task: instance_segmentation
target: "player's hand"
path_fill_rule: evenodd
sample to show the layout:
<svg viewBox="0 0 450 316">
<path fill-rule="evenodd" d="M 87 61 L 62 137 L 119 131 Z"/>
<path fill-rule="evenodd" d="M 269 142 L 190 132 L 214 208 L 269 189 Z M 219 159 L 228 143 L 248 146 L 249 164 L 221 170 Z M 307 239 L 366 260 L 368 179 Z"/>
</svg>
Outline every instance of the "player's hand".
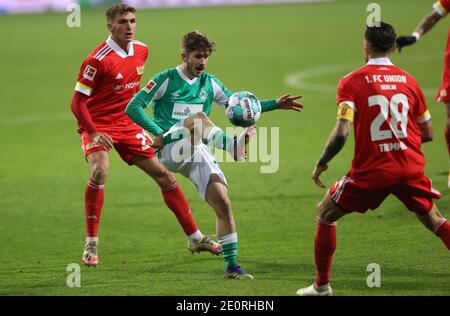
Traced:
<svg viewBox="0 0 450 316">
<path fill-rule="evenodd" d="M 316 183 L 316 185 L 322 188 L 325 188 L 325 185 L 321 182 L 320 177 L 321 174 L 328 169 L 328 164 L 322 165 L 317 164 L 313 170 L 311 179 Z"/>
<path fill-rule="evenodd" d="M 297 100 L 303 97 L 301 96 L 291 96 L 288 94 L 286 94 L 277 99 L 277 103 L 278 109 L 289 110 L 293 110 L 299 112 L 300 112 L 303 107 L 303 104 L 296 101 Z"/>
<path fill-rule="evenodd" d="M 417 42 L 417 38 L 414 36 L 401 36 L 397 38 L 396 42 L 399 52 L 401 52 L 401 51 L 404 46 L 408 46 L 413 44 Z"/>
<path fill-rule="evenodd" d="M 99 145 L 103 145 L 110 149 L 113 147 L 113 139 L 108 135 L 109 134 L 96 132 L 90 135 L 93 142 L 94 143 Z"/>
<path fill-rule="evenodd" d="M 161 134 L 159 135 L 154 137 L 153 140 L 153 144 L 151 146 L 156 150 L 161 150 L 164 146 L 164 139 L 163 134 Z"/>
</svg>

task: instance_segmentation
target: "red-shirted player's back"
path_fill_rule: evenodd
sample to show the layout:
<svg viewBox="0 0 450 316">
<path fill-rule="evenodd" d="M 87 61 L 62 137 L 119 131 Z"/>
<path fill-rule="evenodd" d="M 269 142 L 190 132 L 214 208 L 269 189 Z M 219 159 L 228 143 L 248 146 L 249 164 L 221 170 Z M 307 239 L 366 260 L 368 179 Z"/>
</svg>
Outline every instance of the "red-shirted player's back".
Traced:
<svg viewBox="0 0 450 316">
<path fill-rule="evenodd" d="M 382 64 L 369 64 L 355 71 L 342 79 L 339 86 L 338 102 L 352 102 L 355 110 L 354 122 L 355 138 L 355 153 L 351 170 L 352 176 L 373 186 L 384 186 L 389 182 L 395 183 L 410 179 L 422 174 L 424 170 L 425 160 L 420 148 L 421 144 L 421 135 L 418 122 L 428 120 L 429 116 L 423 94 L 414 78 L 403 70 L 388 63 Z"/>
<path fill-rule="evenodd" d="M 87 107 L 93 121 L 98 131 L 117 130 L 123 130 L 134 124 L 124 112 L 126 106 L 131 99 L 140 89 L 140 80 L 144 71 L 144 67 L 148 54 L 148 49 L 146 45 L 137 41 L 131 41 L 128 54 L 123 50 L 110 38 L 93 50 L 84 61 L 81 67 L 77 82 L 76 90 L 88 96 Z"/>
</svg>

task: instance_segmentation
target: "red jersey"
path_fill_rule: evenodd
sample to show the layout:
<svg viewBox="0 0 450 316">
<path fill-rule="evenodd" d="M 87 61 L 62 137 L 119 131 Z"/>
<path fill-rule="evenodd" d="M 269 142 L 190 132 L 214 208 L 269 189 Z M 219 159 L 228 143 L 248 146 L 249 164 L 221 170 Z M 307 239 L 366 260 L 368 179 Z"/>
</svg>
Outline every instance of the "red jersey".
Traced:
<svg viewBox="0 0 450 316">
<path fill-rule="evenodd" d="M 450 30 L 447 36 L 447 42 L 445 56 L 444 61 L 444 65 L 441 86 L 437 95 L 435 99 L 439 102 L 450 102 Z M 433 7 L 435 11 L 444 17 L 450 12 L 450 0 L 441 0 L 436 2 Z"/>
<path fill-rule="evenodd" d="M 128 103 L 132 98 L 140 89 L 140 80 L 144 71 L 144 67 L 148 54 L 148 49 L 146 45 L 137 41 L 131 41 L 128 54 L 121 48 L 109 37 L 106 41 L 93 50 L 83 62 L 79 73 L 75 90 L 88 96 L 87 104 L 87 108 L 94 124 L 98 131 L 105 131 L 112 130 L 116 131 L 125 130 L 135 125 L 124 112 Z M 83 129 L 79 124 L 78 129 L 79 133 L 83 133 Z"/>
<path fill-rule="evenodd" d="M 437 13 L 438 12 L 441 16 L 445 16 L 450 10 L 450 0 L 440 0 L 436 2 L 433 7 Z"/>
<path fill-rule="evenodd" d="M 415 79 L 406 72 L 396 67 L 387 58 L 371 59 L 367 65 L 351 73 L 340 80 L 338 89 L 337 102 L 346 104 L 354 110 L 355 152 L 350 173 L 352 178 L 362 181 L 373 187 L 384 186 L 388 183 L 395 183 L 411 179 L 423 174 L 425 163 L 424 156 L 420 149 L 421 143 L 421 133 L 417 122 L 426 122 L 431 118 L 428 112 L 424 96 Z"/>
</svg>

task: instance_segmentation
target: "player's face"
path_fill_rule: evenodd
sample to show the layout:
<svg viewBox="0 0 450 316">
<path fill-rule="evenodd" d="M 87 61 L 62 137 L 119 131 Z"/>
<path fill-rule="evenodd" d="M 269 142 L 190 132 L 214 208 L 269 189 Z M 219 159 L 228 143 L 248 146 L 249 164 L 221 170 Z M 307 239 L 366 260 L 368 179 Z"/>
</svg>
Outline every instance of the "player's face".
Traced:
<svg viewBox="0 0 450 316">
<path fill-rule="evenodd" d="M 136 27 L 136 19 L 134 14 L 130 12 L 124 14 L 118 15 L 115 18 L 112 22 L 108 23 L 108 28 L 114 41 L 120 43 L 129 42 L 133 40 L 134 35 Z"/>
<path fill-rule="evenodd" d="M 186 66 L 186 70 L 190 78 L 199 77 L 204 70 L 205 70 L 208 63 L 208 59 L 209 55 L 205 52 L 197 51 L 193 51 L 188 54 L 184 53 L 182 55 L 183 61 L 185 62 Z"/>
</svg>

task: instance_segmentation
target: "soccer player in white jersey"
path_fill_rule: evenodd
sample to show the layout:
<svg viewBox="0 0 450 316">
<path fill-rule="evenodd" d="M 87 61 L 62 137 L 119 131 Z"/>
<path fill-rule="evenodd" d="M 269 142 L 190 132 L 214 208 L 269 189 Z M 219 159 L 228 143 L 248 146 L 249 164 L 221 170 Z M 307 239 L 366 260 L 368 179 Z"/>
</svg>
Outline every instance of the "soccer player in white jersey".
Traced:
<svg viewBox="0 0 450 316">
<path fill-rule="evenodd" d="M 233 94 L 214 76 L 204 71 L 208 63 L 208 58 L 214 50 L 214 44 L 203 34 L 197 31 L 193 31 L 186 34 L 182 40 L 182 64 L 155 75 L 143 89 L 137 93 L 127 107 L 126 112 L 132 120 L 155 136 L 154 147 L 158 148 L 161 161 L 170 171 L 180 173 L 191 180 L 195 185 L 200 195 L 215 211 L 217 217 L 216 224 L 217 233 L 224 257 L 226 278 L 237 278 L 254 279 L 251 275 L 241 268 L 237 262 L 238 241 L 235 223 L 230 200 L 228 196 L 227 181 L 210 150 L 204 143 L 226 150 L 237 160 L 245 159 L 245 146 L 236 146 L 243 143 L 241 139 L 249 138 L 254 130 L 254 126 L 247 129 L 236 139 L 230 138 L 210 121 L 208 117 L 211 111 L 213 101 L 226 108 L 229 97 Z M 285 95 L 277 99 L 261 101 L 262 112 L 278 109 L 289 109 L 299 111 L 304 106 L 296 101 L 301 97 Z M 167 135 L 173 135 L 176 131 L 185 128 L 194 130 L 194 120 L 201 120 L 200 134 L 203 141 L 196 145 L 190 137 L 185 137 L 176 142 L 167 142 Z M 190 158 L 179 161 L 173 154 L 177 148 L 187 148 L 191 148 L 192 154 Z M 153 105 L 154 120 L 146 114 L 145 109 L 149 104 Z"/>
</svg>

